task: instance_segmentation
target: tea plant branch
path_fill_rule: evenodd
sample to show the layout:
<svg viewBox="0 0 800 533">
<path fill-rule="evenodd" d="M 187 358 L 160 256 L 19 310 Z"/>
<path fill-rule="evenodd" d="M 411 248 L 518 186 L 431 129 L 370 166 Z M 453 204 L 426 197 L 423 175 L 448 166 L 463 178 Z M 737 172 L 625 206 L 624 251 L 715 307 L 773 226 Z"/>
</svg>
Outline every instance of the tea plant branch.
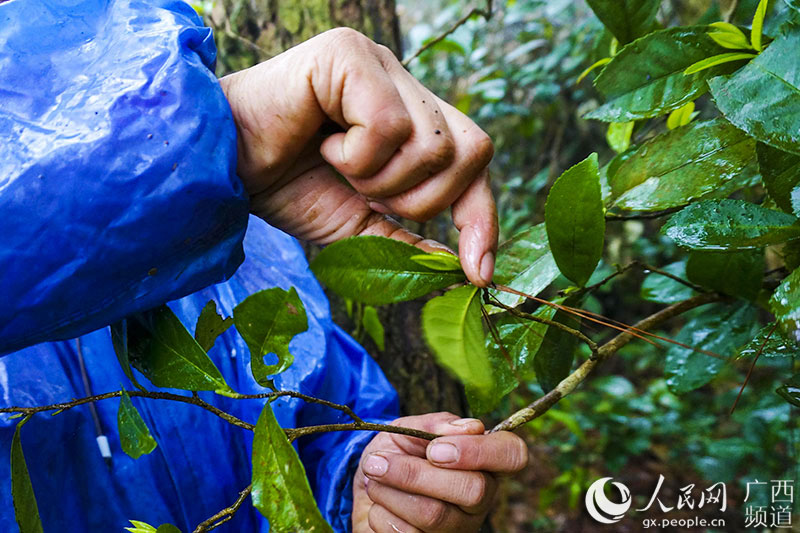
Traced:
<svg viewBox="0 0 800 533">
<path fill-rule="evenodd" d="M 314 403 L 323 405 L 343 412 L 357 423 L 365 423 L 349 406 L 332 402 L 324 399 L 318 398 L 294 391 L 287 390 L 285 391 L 278 391 L 266 393 L 254 394 L 244 394 L 234 393 L 225 395 L 237 399 L 275 399 L 279 397 L 288 397 L 297 398 L 309 403 Z"/>
<path fill-rule="evenodd" d="M 626 331 L 619 334 L 598 348 L 598 357 L 588 359 L 573 372 L 564 379 L 553 389 L 524 408 L 514 413 L 496 426 L 490 431 L 511 431 L 532 420 L 542 415 L 560 400 L 575 390 L 595 368 L 599 364 L 610 357 L 637 336 L 630 331 Z M 702 293 L 663 309 L 643 319 L 634 326 L 636 329 L 643 330 L 651 329 L 665 321 L 680 315 L 694 308 L 710 303 L 722 300 L 724 296 L 717 293 Z"/>
<path fill-rule="evenodd" d="M 250 395 L 238 395 L 243 399 L 266 399 L 271 397 L 290 396 L 307 399 L 350 413 L 354 418 L 354 423 L 328 424 L 296 428 L 288 428 L 284 429 L 288 439 L 293 440 L 299 437 L 319 433 L 335 431 L 377 431 L 401 434 L 428 440 L 436 439 L 438 435 L 406 427 L 364 422 L 347 407 L 292 391 L 278 391 L 278 392 Z M 255 425 L 246 422 L 208 403 L 195 394 L 187 396 L 163 392 L 132 390 L 126 391 L 128 395 L 153 399 L 170 400 L 194 405 L 207 410 L 233 425 L 247 430 L 254 431 Z M 116 391 L 54 404 L 29 407 L 15 406 L 0 408 L 0 414 L 7 413 L 12 413 L 30 416 L 41 412 L 52 411 L 60 412 L 85 404 L 121 396 L 122 391 Z"/>
<path fill-rule="evenodd" d="M 195 405 L 209 411 L 235 426 L 253 431 L 255 426 L 244 421 L 204 401 L 197 396 L 184 396 L 172 393 L 135 390 L 126 391 L 129 396 L 143 397 L 153 399 L 175 401 Z M 68 410 L 74 407 L 107 399 L 121 396 L 123 391 L 115 391 L 72 400 L 68 402 L 47 405 L 28 407 L 13 406 L 0 408 L 0 413 L 17 413 L 25 415 L 31 415 L 42 412 L 53 411 L 59 412 Z"/>
<path fill-rule="evenodd" d="M 439 437 L 439 435 L 411 428 L 373 423 L 365 422 L 355 422 L 351 423 L 327 424 L 322 425 L 293 428 L 288 428 L 284 429 L 288 439 L 293 441 L 300 437 L 320 433 L 338 431 L 373 431 L 394 433 L 428 440 L 432 440 Z"/>
<path fill-rule="evenodd" d="M 632 262 L 623 267 L 617 266 L 615 271 L 604 278 L 600 281 L 594 284 L 581 288 L 578 292 L 574 293 L 580 295 L 592 292 L 600 288 L 613 279 L 638 265 L 636 262 Z M 559 291 L 559 295 L 564 296 L 566 291 Z"/>
<path fill-rule="evenodd" d="M 492 4 L 494 0 L 487 0 L 487 5 L 485 9 L 477 8 L 473 8 L 466 14 L 459 19 L 449 28 L 434 38 L 430 40 L 422 46 L 413 54 L 402 61 L 402 65 L 406 67 L 416 58 L 430 48 L 436 45 L 463 25 L 475 15 L 479 15 L 488 21 L 491 17 L 493 8 Z"/>
<path fill-rule="evenodd" d="M 703 293 L 709 292 L 706 289 L 680 277 L 658 268 L 634 259 L 632 264 L 639 267 L 644 271 L 649 271 L 671 279 L 688 287 L 698 292 Z"/>
<path fill-rule="evenodd" d="M 243 503 L 250 494 L 252 490 L 252 484 L 241 491 L 236 501 L 230 506 L 220 511 L 211 517 L 201 523 L 194 529 L 193 533 L 205 533 L 220 526 L 222 524 L 233 518 L 234 515 L 239 509 Z"/>
<path fill-rule="evenodd" d="M 598 358 L 598 345 L 583 333 L 576 329 L 570 327 L 557 321 L 547 319 L 530 314 L 510 306 L 504 304 L 495 297 L 490 294 L 490 304 L 503 309 L 515 316 L 528 320 L 537 322 L 560 329 L 565 332 L 576 337 L 586 344 L 590 349 L 592 353 L 592 358 Z"/>
</svg>

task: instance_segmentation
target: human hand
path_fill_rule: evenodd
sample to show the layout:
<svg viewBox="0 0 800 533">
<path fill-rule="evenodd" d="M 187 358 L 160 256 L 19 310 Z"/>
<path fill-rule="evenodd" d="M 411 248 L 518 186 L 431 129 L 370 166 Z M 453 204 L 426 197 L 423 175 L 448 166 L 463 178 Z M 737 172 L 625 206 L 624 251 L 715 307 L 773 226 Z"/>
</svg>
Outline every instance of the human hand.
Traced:
<svg viewBox="0 0 800 533">
<path fill-rule="evenodd" d="M 452 413 L 434 413 L 397 419 L 392 424 L 445 435 L 430 442 L 393 433 L 379 433 L 364 450 L 354 481 L 353 489 L 354 503 L 352 517 L 353 533 L 434 533 L 444 532 L 473 533 L 478 531 L 488 512 L 497 486 L 495 474 L 512 474 L 521 470 L 528 464 L 528 450 L 523 440 L 511 432 L 484 433 L 484 425 L 478 419 L 462 419 Z"/>
<path fill-rule="evenodd" d="M 493 154 L 492 141 L 474 122 L 426 89 L 404 69 L 391 52 L 355 31 L 345 28 L 325 32 L 263 63 L 223 78 L 221 83 L 232 109 L 238 132 L 238 172 L 251 198 L 252 212 L 301 239 L 324 244 L 355 235 L 381 235 L 408 242 L 426 250 L 441 249 L 442 245 L 408 232 L 387 215 L 395 215 L 423 222 L 452 206 L 453 223 L 460 232 L 459 253 L 465 273 L 474 284 L 485 287 L 492 279 L 498 234 L 495 204 L 490 190 L 487 166 Z M 340 131 L 324 137 L 320 130 L 333 126 Z"/>
</svg>

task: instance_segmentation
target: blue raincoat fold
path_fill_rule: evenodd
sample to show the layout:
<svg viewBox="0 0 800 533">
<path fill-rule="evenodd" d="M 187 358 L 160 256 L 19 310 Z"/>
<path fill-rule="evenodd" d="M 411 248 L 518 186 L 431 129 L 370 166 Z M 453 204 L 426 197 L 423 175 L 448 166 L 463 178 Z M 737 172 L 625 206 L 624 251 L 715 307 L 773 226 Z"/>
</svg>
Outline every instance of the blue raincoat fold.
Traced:
<svg viewBox="0 0 800 533">
<path fill-rule="evenodd" d="M 396 394 L 370 356 L 332 322 L 327 299 L 311 273 L 297 241 L 247 214 L 247 199 L 236 173 L 236 134 L 230 111 L 213 73 L 215 50 L 211 34 L 187 4 L 165 0 L 13 0 L 0 4 L 0 290 L 5 300 L 0 312 L 0 370 L 0 406 L 57 403 L 86 395 L 76 356 L 81 350 L 94 394 L 131 387 L 114 356 L 107 325 L 127 315 L 167 302 L 190 330 L 205 303 L 212 298 L 227 316 L 245 296 L 269 287 L 296 288 L 309 316 L 309 329 L 292 340 L 293 366 L 275 379 L 277 386 L 351 405 L 363 419 L 385 422 L 397 416 Z M 168 521 L 187 531 L 229 504 L 250 481 L 251 433 L 232 426 L 200 408 L 180 403 L 132 398 L 159 444 L 155 451 L 134 461 L 121 451 L 116 426 L 117 398 L 97 403 L 102 432 L 108 437 L 113 457 L 109 467 L 101 457 L 87 405 L 57 414 L 37 414 L 20 434 L 45 531 L 122 531 L 130 518 L 157 525 Z M 370 433 L 343 432 L 302 439 L 297 444 L 320 508 L 336 531 L 349 531 L 352 473 Z M 264 392 L 251 377 L 247 347 L 232 328 L 220 337 L 209 354 L 233 388 L 244 393 Z M 272 403 L 279 422 L 286 427 L 344 421 L 343 414 L 290 398 Z M 11 500 L 9 462 L 0 460 L 0 531 L 16 531 Z M 263 405 L 257 401 L 239 401 L 201 392 L 202 398 L 254 424 Z M 220 532 L 266 532 L 266 521 L 247 503 Z M 16 420 L 0 414 L 0 456 L 8 457 Z"/>
<path fill-rule="evenodd" d="M 229 106 L 211 69 L 216 55 L 212 35 L 187 3 L 164 0 L 130 1 L 92 0 L 15 0 L 0 4 L 0 276 L 0 292 L 12 306 L 0 306 L 0 355 L 43 340 L 72 338 L 130 314 L 185 295 L 230 276 L 242 260 L 241 240 L 247 223 L 248 201 L 236 174 L 236 132 Z"/>
</svg>

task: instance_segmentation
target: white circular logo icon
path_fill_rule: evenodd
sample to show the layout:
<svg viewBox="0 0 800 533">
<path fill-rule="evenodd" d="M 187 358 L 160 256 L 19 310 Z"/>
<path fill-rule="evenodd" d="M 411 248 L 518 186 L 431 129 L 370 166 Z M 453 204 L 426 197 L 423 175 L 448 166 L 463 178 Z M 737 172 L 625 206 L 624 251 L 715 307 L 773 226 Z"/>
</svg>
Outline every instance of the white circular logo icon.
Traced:
<svg viewBox="0 0 800 533">
<path fill-rule="evenodd" d="M 590 486 L 586 494 L 585 503 L 588 512 L 596 521 L 606 524 L 612 524 L 621 520 L 630 507 L 632 503 L 631 495 L 629 490 L 624 484 L 617 482 L 612 482 L 619 492 L 622 500 L 620 503 L 614 503 L 607 498 L 604 492 L 605 484 L 613 478 L 606 477 L 597 480 Z"/>
</svg>

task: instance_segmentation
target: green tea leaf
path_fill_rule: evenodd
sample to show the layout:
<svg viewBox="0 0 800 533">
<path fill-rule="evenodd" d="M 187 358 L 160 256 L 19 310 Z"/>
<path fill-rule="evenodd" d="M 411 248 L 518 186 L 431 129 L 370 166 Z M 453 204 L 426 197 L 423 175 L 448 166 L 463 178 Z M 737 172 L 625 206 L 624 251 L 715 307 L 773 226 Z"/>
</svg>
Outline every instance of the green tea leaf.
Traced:
<svg viewBox="0 0 800 533">
<path fill-rule="evenodd" d="M 716 30 L 709 32 L 709 36 L 719 45 L 727 49 L 752 49 L 751 45 L 744 33 L 735 25 L 725 22 L 715 22 L 710 25 Z"/>
<path fill-rule="evenodd" d="M 756 150 L 762 178 L 765 186 L 770 196 L 783 211 L 800 216 L 800 155 L 789 153 L 762 143 L 757 143 Z"/>
<path fill-rule="evenodd" d="M 689 124 L 694 117 L 695 103 L 692 101 L 673 111 L 669 115 L 667 121 L 667 128 L 670 130 Z"/>
<path fill-rule="evenodd" d="M 549 242 L 556 263 L 563 274 L 578 285 L 583 286 L 592 274 L 602 255 L 605 229 L 604 209 L 601 194 L 597 154 L 592 154 L 586 159 L 564 172 L 556 181 L 549 192 L 545 207 L 545 223 Z"/>
<path fill-rule="evenodd" d="M 537 381 L 545 393 L 553 389 L 565 378 L 569 375 L 574 359 L 575 352 L 579 342 L 578 338 L 556 327 L 548 326 L 545 335 L 533 360 Z M 580 322 L 574 317 L 561 311 L 557 311 L 552 319 L 577 330 L 580 326 Z"/>
<path fill-rule="evenodd" d="M 141 390 L 146 390 L 137 380 L 131 367 L 128 344 L 128 325 L 127 318 L 123 320 L 111 325 L 110 330 L 113 347 L 119 363 L 124 373 L 135 387 Z"/>
<path fill-rule="evenodd" d="M 21 444 L 20 435 L 21 427 L 30 419 L 30 415 L 18 423 L 12 439 L 10 464 L 11 476 L 11 491 L 15 516 L 20 533 L 42 533 L 43 531 L 35 495 Z"/>
<path fill-rule="evenodd" d="M 492 374 L 484 339 L 484 334 L 481 319 L 481 305 L 478 295 L 478 288 L 473 286 L 464 286 L 449 291 L 442 296 L 436 297 L 426 303 L 422 311 L 422 328 L 426 339 L 439 363 L 450 371 L 466 386 L 470 387 L 475 391 L 484 392 L 492 389 Z"/>
<path fill-rule="evenodd" d="M 130 359 L 133 366 L 141 372 L 156 386 L 189 390 L 230 390 L 222 375 L 206 353 L 169 308 L 164 305 L 155 309 L 134 315 L 128 319 L 128 346 Z"/>
<path fill-rule="evenodd" d="M 654 32 L 625 46 L 605 67 L 594 81 L 595 87 L 608 99 L 605 104 L 587 114 L 586 118 L 612 122 L 622 122 L 659 116 L 679 108 L 708 91 L 706 80 L 729 67 L 718 67 L 687 76 L 683 74 L 686 68 L 708 57 L 726 51 L 708 36 L 709 25 L 672 28 Z"/>
<path fill-rule="evenodd" d="M 691 320 L 683 327 L 676 340 L 692 347 L 712 352 L 726 358 L 734 354 L 736 349 L 753 336 L 757 315 L 757 309 L 750 305 L 735 304 L 730 306 L 715 305 Z M 713 379 L 726 363 L 726 359 L 719 359 L 706 354 L 678 346 L 672 346 L 666 354 L 665 369 L 668 387 L 673 393 L 680 394 L 699 388 Z"/>
<path fill-rule="evenodd" d="M 613 205 L 621 209 L 640 211 L 655 211 L 687 204 L 691 201 L 710 196 L 727 195 L 743 185 L 740 177 L 744 175 L 742 171 L 753 158 L 755 142 L 725 120 L 716 120 L 695 123 L 657 136 L 642 144 L 621 163 L 613 174 L 606 173 L 612 190 Z"/>
<path fill-rule="evenodd" d="M 597 16 L 618 40 L 620 44 L 625 44 L 647 33 L 652 29 L 661 0 L 586 0 Z"/>
<path fill-rule="evenodd" d="M 771 323 L 761 329 L 755 337 L 739 350 L 738 358 L 755 357 L 760 353 L 760 357 L 773 358 L 778 358 L 795 357 L 800 356 L 800 344 L 785 336 L 780 330 L 775 328 L 775 323 Z"/>
<path fill-rule="evenodd" d="M 673 304 L 687 299 L 698 294 L 695 290 L 688 286 L 668 277 L 655 272 L 651 272 L 645 277 L 640 290 L 640 295 L 642 299 L 653 302 L 665 304 Z M 666 265 L 660 269 L 682 279 L 687 279 L 686 268 L 686 260 L 682 260 Z"/>
<path fill-rule="evenodd" d="M 631 141 L 631 137 L 635 123 L 635 121 L 629 121 L 631 122 L 619 123 L 613 122 L 609 124 L 606 135 L 606 138 L 609 145 L 615 152 L 620 153 L 626 151 L 630 147 Z"/>
<path fill-rule="evenodd" d="M 410 259 L 421 265 L 437 271 L 462 271 L 462 269 L 459 258 L 452 254 L 445 252 L 433 252 L 433 253 L 414 255 Z"/>
<path fill-rule="evenodd" d="M 763 25 L 769 0 L 760 0 L 755 13 L 751 29 L 751 43 L 753 48 L 758 51 L 762 51 L 762 37 Z"/>
<path fill-rule="evenodd" d="M 684 75 L 691 75 L 711 68 L 715 66 L 727 63 L 755 58 L 757 54 L 740 52 L 730 52 L 715 55 L 699 61 L 691 65 L 684 70 Z"/>
<path fill-rule="evenodd" d="M 411 257 L 420 255 L 420 250 L 408 244 L 379 236 L 363 236 L 344 239 L 324 248 L 312 263 L 310 267 L 320 281 L 341 296 L 372 305 L 379 305 L 414 299 L 436 290 L 445 288 L 466 279 L 462 272 L 448 272 L 431 269 L 416 262 Z"/>
<path fill-rule="evenodd" d="M 380 351 L 384 351 L 385 347 L 385 333 L 383 325 L 381 322 L 376 309 L 371 306 L 365 306 L 363 311 L 362 320 L 362 324 L 365 330 Z"/>
<path fill-rule="evenodd" d="M 145 422 L 138 411 L 133 405 L 127 392 L 123 389 L 119 405 L 117 417 L 119 435 L 121 447 L 125 453 L 134 459 L 138 459 L 140 456 L 151 453 L 158 446 L 155 440 L 152 436 Z"/>
<path fill-rule="evenodd" d="M 764 269 L 764 255 L 763 250 L 747 250 L 739 252 L 706 252 L 694 251 L 690 254 L 687 265 L 687 273 L 689 280 L 697 284 L 722 293 L 743 298 L 752 301 L 756 300 L 761 289 Z"/>
<path fill-rule="evenodd" d="M 662 232 L 681 246 L 695 250 L 718 251 L 734 251 L 759 248 L 800 238 L 800 225 L 795 217 L 781 212 L 765 208 L 745 201 L 728 199 L 702 201 L 689 206 L 671 217 L 663 227 Z"/>
<path fill-rule="evenodd" d="M 499 246 L 494 277 L 495 282 L 524 293 L 536 296 L 556 279 L 560 273 L 549 247 L 545 224 L 540 224 L 529 228 L 515 235 Z M 503 304 L 514 307 L 523 302 L 526 298 L 503 292 L 492 292 Z"/>
<path fill-rule="evenodd" d="M 800 71 L 797 67 L 797 52 L 800 48 L 800 29 L 792 27 L 783 35 L 774 40 L 764 52 L 730 77 L 717 77 L 708 82 L 718 108 L 728 120 L 751 136 L 762 142 L 791 153 L 800 154 L 800 87 Z"/>
<path fill-rule="evenodd" d="M 249 296 L 234 308 L 234 323 L 237 330 L 247 344 L 250 352 L 251 371 L 256 381 L 267 388 L 272 386 L 269 376 L 285 371 L 294 362 L 294 357 L 289 350 L 289 344 L 294 336 L 307 330 L 308 324 L 305 309 L 294 287 L 288 291 L 278 288 L 263 290 Z M 278 358 L 275 364 L 266 364 L 264 358 L 272 354 Z"/>
<path fill-rule="evenodd" d="M 777 389 L 776 392 L 778 394 L 788 402 L 796 407 L 800 407 L 800 374 L 795 374 L 792 378 Z"/>
<path fill-rule="evenodd" d="M 800 340 L 800 268 L 793 271 L 778 287 L 773 294 L 769 302 L 770 309 L 775 315 L 784 333 L 790 338 Z"/>
<path fill-rule="evenodd" d="M 181 533 L 180 529 L 175 526 L 171 524 L 162 524 L 162 525 L 158 527 L 156 533 Z"/>
<path fill-rule="evenodd" d="M 141 521 L 133 520 L 129 520 L 133 527 L 125 527 L 124 529 L 130 533 L 157 533 L 157 529 L 153 526 Z"/>
<path fill-rule="evenodd" d="M 213 347 L 218 336 L 227 330 L 233 323 L 233 319 L 229 317 L 223 319 L 217 310 L 216 302 L 210 299 L 202 310 L 198 318 L 195 329 L 195 338 L 206 353 Z"/>
<path fill-rule="evenodd" d="M 332 533 L 332 529 L 321 515 L 311 491 L 304 467 L 298 456 L 296 451 L 277 422 L 269 403 L 265 403 L 257 423 L 253 441 L 252 464 L 252 488 L 251 497 L 253 505 L 269 522 L 271 532 L 278 533 L 314 532 L 319 533 Z"/>
</svg>

